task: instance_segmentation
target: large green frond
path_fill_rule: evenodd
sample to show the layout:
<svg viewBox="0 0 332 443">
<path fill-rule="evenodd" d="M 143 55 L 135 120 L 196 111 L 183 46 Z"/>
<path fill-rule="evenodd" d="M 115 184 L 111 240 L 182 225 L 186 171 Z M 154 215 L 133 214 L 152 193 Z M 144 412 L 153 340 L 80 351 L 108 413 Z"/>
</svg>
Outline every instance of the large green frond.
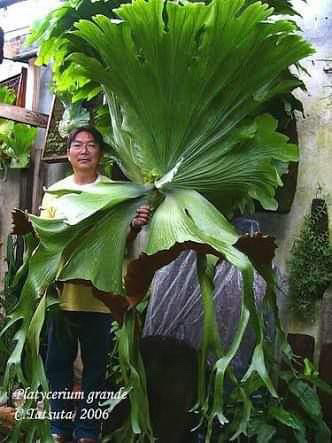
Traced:
<svg viewBox="0 0 332 443">
<path fill-rule="evenodd" d="M 57 202 L 57 206 L 59 210 L 64 216 L 64 221 L 70 225 L 74 225 L 78 223 L 99 211 L 112 208 L 120 203 L 142 196 L 151 190 L 151 186 L 143 186 L 132 183 L 118 181 L 110 183 L 99 183 L 88 192 L 78 191 L 75 186 L 63 188 L 53 184 L 51 191 L 50 189 L 47 192 L 58 197 Z"/>
<path fill-rule="evenodd" d="M 174 188 L 193 188 L 207 192 L 218 190 L 226 194 L 232 190 L 258 200 L 268 209 L 275 209 L 274 190 L 280 184 L 280 179 L 272 160 L 277 158 L 285 162 L 296 159 L 296 148 L 287 143 L 287 138 L 276 134 L 276 124 L 270 116 L 253 117 L 265 102 L 273 96 L 292 90 L 298 83 L 282 75 L 287 68 L 312 52 L 310 46 L 296 33 L 297 29 L 293 23 L 283 20 L 275 21 L 269 20 L 273 10 L 258 2 L 248 5 L 243 1 L 216 0 L 207 5 L 200 3 L 187 3 L 183 5 L 173 2 L 135 0 L 132 4 L 122 5 L 116 12 L 121 20 L 115 20 L 99 15 L 90 20 L 80 20 L 75 25 L 74 36 L 83 40 L 87 49 L 71 56 L 70 61 L 81 66 L 86 76 L 100 81 L 111 103 L 117 100 L 118 123 L 126 134 L 126 147 L 120 147 L 117 156 L 128 172 L 140 168 L 145 179 Z M 128 157 L 128 145 L 135 148 L 136 157 Z M 92 49 L 98 62 L 87 53 Z"/>
<path fill-rule="evenodd" d="M 125 254 L 126 242 L 129 231 L 129 226 L 139 206 L 143 204 L 142 198 L 134 201 L 118 205 L 112 210 L 99 214 L 99 216 L 90 227 L 80 238 L 79 242 L 67 258 L 62 271 L 59 276 L 59 280 L 65 281 L 67 280 L 82 279 L 86 280 L 96 288 L 101 291 L 108 292 L 119 295 L 124 295 L 122 280 L 123 270 L 123 263 Z M 87 262 L 89 262 L 89 268 L 85 267 Z"/>
</svg>

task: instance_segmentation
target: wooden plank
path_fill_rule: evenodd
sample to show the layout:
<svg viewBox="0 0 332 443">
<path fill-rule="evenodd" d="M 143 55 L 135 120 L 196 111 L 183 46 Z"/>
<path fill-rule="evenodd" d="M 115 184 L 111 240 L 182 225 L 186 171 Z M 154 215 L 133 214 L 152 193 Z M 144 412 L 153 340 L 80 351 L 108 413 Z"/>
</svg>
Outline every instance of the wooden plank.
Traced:
<svg viewBox="0 0 332 443">
<path fill-rule="evenodd" d="M 27 124 L 38 127 L 45 128 L 47 127 L 49 115 L 29 110 L 17 106 L 11 105 L 0 104 L 0 118 L 11 120 L 21 123 Z"/>
<path fill-rule="evenodd" d="M 42 158 L 42 162 L 43 161 L 50 164 L 53 163 L 64 163 L 68 162 L 68 157 L 65 155 L 58 155 L 60 156 L 44 157 Z"/>
</svg>

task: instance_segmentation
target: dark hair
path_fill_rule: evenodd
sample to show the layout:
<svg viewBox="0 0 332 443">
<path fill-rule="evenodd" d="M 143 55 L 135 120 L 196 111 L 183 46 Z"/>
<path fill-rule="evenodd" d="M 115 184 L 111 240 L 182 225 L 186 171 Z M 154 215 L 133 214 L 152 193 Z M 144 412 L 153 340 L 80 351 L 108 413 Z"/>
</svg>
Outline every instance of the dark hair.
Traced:
<svg viewBox="0 0 332 443">
<path fill-rule="evenodd" d="M 73 130 L 69 135 L 67 139 L 67 149 L 70 149 L 70 147 L 72 143 L 80 132 L 87 132 L 91 134 L 94 138 L 95 142 L 99 145 L 101 150 L 103 151 L 105 146 L 105 143 L 102 135 L 96 128 L 87 126 L 88 127 L 80 127 Z"/>
</svg>

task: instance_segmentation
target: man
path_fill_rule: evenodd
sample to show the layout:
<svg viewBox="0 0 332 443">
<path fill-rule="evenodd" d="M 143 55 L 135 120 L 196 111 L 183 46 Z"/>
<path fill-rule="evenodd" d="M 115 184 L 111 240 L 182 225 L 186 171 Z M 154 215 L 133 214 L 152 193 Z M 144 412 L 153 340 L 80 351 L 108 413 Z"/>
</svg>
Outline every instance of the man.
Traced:
<svg viewBox="0 0 332 443">
<path fill-rule="evenodd" d="M 98 400 L 91 402 L 92 392 L 103 391 L 106 367 L 106 360 L 110 342 L 110 329 L 112 320 L 110 309 L 100 300 L 94 297 L 92 287 L 66 283 L 63 287 L 60 297 L 60 309 L 56 317 L 52 320 L 49 328 L 48 347 L 46 362 L 46 371 L 51 391 L 55 393 L 64 392 L 71 392 L 73 387 L 73 364 L 77 353 L 78 341 L 80 342 L 83 370 L 81 391 L 84 398 L 80 400 L 80 407 L 76 414 L 74 422 L 69 418 L 52 420 L 51 429 L 54 442 L 62 443 L 74 441 L 80 443 L 98 443 L 101 422 L 94 417 L 94 411 L 99 410 Z M 103 152 L 104 144 L 101 134 L 94 128 L 82 127 L 73 131 L 68 138 L 67 155 L 73 169 L 72 175 L 50 187 L 65 187 L 69 185 L 73 188 L 87 191 L 100 182 L 111 182 L 108 178 L 98 174 L 98 168 Z M 42 203 L 41 217 L 59 218 L 63 215 L 57 205 L 57 200 L 52 194 L 46 194 Z M 128 236 L 132 239 L 143 225 L 148 223 L 149 215 L 149 207 L 141 206 L 131 224 L 131 231 Z M 55 398 L 51 400 L 51 412 L 72 411 L 72 401 L 61 398 Z M 85 411 L 91 411 L 89 415 Z"/>
</svg>

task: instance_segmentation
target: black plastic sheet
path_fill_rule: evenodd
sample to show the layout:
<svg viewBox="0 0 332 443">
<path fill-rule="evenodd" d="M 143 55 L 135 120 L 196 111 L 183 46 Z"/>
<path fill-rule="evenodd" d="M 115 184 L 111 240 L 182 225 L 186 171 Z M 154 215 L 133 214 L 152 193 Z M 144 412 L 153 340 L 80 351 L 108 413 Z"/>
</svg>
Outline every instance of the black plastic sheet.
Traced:
<svg viewBox="0 0 332 443">
<path fill-rule="evenodd" d="M 151 296 L 148 308 L 144 327 L 143 336 L 151 336 L 155 335 L 172 337 L 184 342 L 196 350 L 199 348 L 202 336 L 202 316 L 203 316 L 199 285 L 196 270 L 196 253 L 192 251 L 185 251 L 173 262 L 157 272 L 151 286 Z M 229 346 L 233 338 L 240 314 L 240 300 L 242 288 L 242 279 L 240 271 L 228 262 L 224 261 L 217 265 L 214 281 L 215 285 L 214 297 L 216 308 L 216 313 L 220 336 L 225 350 Z M 253 329 L 248 326 L 239 351 L 233 361 L 233 366 L 238 373 L 243 373 L 248 366 L 255 340 Z M 240 233 L 254 233 L 260 231 L 257 220 L 246 218 L 240 218 L 233 221 Z M 255 273 L 254 285 L 256 302 L 259 309 L 263 309 L 262 304 L 264 297 L 266 285 L 261 276 Z M 264 317 L 267 327 L 268 334 L 272 339 L 274 330 L 273 317 L 270 312 L 264 312 Z"/>
</svg>

